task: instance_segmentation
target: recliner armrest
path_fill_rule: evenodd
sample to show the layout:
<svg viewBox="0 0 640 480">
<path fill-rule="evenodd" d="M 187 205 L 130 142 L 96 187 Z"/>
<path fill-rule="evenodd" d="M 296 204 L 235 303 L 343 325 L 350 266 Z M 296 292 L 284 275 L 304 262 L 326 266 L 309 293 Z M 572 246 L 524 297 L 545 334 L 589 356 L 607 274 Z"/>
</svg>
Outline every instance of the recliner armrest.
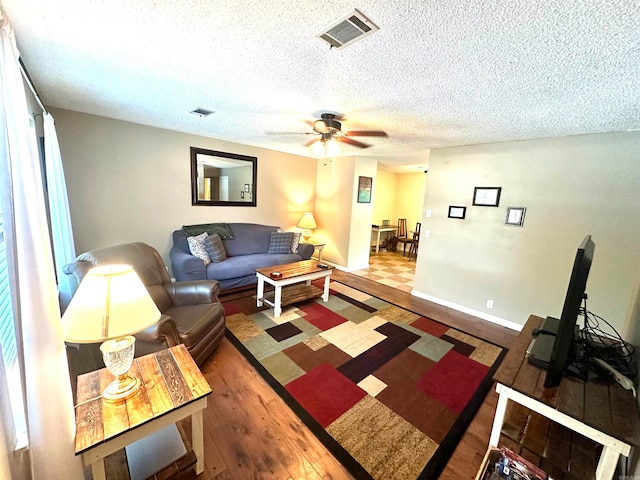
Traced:
<svg viewBox="0 0 640 480">
<path fill-rule="evenodd" d="M 166 315 L 162 314 L 157 323 L 138 333 L 135 336 L 137 340 L 150 343 L 161 343 L 165 341 L 169 347 L 181 344 L 182 343 L 177 330 L 175 323 L 172 318 Z"/>
<path fill-rule="evenodd" d="M 213 303 L 219 303 L 220 283 L 216 280 L 200 280 L 194 281 L 174 282 L 163 285 L 172 299 L 174 306 L 178 306 Z"/>
</svg>

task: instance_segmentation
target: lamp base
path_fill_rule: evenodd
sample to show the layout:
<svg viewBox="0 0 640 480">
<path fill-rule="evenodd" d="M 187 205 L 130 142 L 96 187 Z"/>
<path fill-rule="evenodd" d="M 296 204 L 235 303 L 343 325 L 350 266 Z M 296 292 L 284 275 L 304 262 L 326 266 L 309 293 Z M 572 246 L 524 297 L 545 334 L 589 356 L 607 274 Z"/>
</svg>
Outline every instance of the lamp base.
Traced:
<svg viewBox="0 0 640 480">
<path fill-rule="evenodd" d="M 123 401 L 132 396 L 137 392 L 141 384 L 140 380 L 127 374 L 124 374 L 109 384 L 103 392 L 103 398 L 106 402 L 115 403 Z"/>
<path fill-rule="evenodd" d="M 106 367 L 117 378 L 109 384 L 103 392 L 103 399 L 108 402 L 120 402 L 134 395 L 138 390 L 141 384 L 140 380 L 129 375 L 129 370 L 134 357 L 135 341 L 135 337 L 131 336 L 127 336 L 120 338 L 103 342 L 100 347 Z"/>
</svg>

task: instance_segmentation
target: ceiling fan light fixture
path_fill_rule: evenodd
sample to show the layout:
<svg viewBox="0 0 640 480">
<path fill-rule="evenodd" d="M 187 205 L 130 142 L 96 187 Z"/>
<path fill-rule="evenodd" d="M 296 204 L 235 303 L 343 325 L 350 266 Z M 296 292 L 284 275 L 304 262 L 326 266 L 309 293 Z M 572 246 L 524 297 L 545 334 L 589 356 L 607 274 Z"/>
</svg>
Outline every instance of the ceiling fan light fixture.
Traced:
<svg viewBox="0 0 640 480">
<path fill-rule="evenodd" d="M 328 140 L 322 139 L 318 141 L 313 143 L 310 147 L 314 154 L 319 157 L 335 156 L 341 152 L 340 146 L 334 141 L 330 139 Z"/>
</svg>

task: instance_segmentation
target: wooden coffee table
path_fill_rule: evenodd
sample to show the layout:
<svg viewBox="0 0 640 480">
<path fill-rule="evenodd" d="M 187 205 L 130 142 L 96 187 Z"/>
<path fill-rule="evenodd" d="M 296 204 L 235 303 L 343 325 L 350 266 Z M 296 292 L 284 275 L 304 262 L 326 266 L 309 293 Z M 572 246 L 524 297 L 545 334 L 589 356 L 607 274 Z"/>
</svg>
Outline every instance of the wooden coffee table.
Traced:
<svg viewBox="0 0 640 480">
<path fill-rule="evenodd" d="M 264 302 L 274 308 L 274 318 L 280 317 L 282 311 L 282 307 L 300 301 L 321 296 L 324 302 L 328 302 L 330 277 L 333 267 L 323 268 L 318 267 L 319 262 L 314 260 L 306 260 L 298 262 L 256 269 L 256 274 L 258 279 L 257 292 L 257 306 L 262 307 Z M 311 281 L 324 277 L 324 289 L 311 285 Z M 264 290 L 265 282 L 273 286 L 275 290 L 265 294 Z M 274 278 L 274 273 L 280 273 L 278 277 Z"/>
</svg>

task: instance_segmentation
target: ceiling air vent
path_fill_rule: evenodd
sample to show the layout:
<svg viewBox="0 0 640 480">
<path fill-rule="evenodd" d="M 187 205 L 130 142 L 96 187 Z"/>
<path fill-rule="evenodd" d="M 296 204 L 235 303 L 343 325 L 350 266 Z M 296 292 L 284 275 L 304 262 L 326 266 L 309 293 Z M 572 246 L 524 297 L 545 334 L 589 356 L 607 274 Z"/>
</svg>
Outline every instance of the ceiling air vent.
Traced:
<svg viewBox="0 0 640 480">
<path fill-rule="evenodd" d="M 216 112 L 202 108 L 198 108 L 196 109 L 191 111 L 190 113 L 196 115 L 200 117 L 206 117 Z"/>
<path fill-rule="evenodd" d="M 333 48 L 341 48 L 350 44 L 380 29 L 360 12 L 355 10 L 343 18 L 334 23 L 316 36 L 325 41 Z"/>
</svg>

